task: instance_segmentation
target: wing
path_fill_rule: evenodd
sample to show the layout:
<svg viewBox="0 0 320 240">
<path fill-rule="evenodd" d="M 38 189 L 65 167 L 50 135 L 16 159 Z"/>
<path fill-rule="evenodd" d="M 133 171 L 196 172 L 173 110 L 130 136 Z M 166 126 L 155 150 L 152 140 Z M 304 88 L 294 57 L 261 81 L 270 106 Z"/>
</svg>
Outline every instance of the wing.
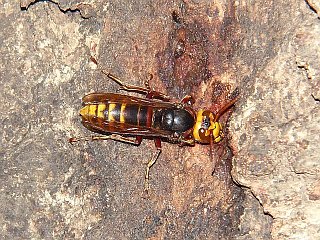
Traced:
<svg viewBox="0 0 320 240">
<path fill-rule="evenodd" d="M 169 108 L 176 107 L 178 103 L 166 102 L 155 99 L 139 98 L 141 97 L 130 96 L 121 94 L 111 93 L 106 93 L 100 92 L 102 93 L 92 93 L 87 95 L 82 98 L 82 100 L 85 105 L 89 104 L 106 103 L 110 102 L 115 103 L 140 104 L 139 105 L 143 106 L 147 106 L 163 108 Z"/>
<path fill-rule="evenodd" d="M 114 122 L 105 121 L 105 119 L 99 118 L 90 118 L 90 120 L 83 120 L 83 125 L 90 130 L 104 134 L 117 134 L 125 136 L 139 136 L 168 138 L 172 136 L 172 132 L 164 130 L 142 126 L 138 126 L 126 123 Z M 82 100 L 84 105 L 106 103 L 104 104 L 113 103 L 123 103 L 136 105 L 148 107 L 167 108 L 177 108 L 177 103 L 165 102 L 160 100 L 154 99 L 141 98 L 137 97 L 120 94 L 112 93 L 92 93 L 84 96 Z"/>
<path fill-rule="evenodd" d="M 93 118 L 95 119 L 91 119 L 91 122 L 87 121 L 83 121 L 82 124 L 87 128 L 92 131 L 97 132 L 101 134 L 107 135 L 110 134 L 117 134 L 125 136 L 142 136 L 153 137 L 170 138 L 172 134 L 170 131 L 166 131 L 152 128 L 142 127 L 124 123 L 112 122 L 103 121 L 103 119 L 99 118 Z"/>
</svg>

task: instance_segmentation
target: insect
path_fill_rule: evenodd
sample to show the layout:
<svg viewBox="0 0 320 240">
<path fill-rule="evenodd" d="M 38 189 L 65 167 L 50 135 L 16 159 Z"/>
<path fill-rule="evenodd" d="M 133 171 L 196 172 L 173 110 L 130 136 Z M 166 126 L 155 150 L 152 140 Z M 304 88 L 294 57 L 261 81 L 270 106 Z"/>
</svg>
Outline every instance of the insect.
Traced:
<svg viewBox="0 0 320 240">
<path fill-rule="evenodd" d="M 154 139 L 155 145 L 157 150 L 154 155 L 148 163 L 145 172 L 145 190 L 149 190 L 149 171 L 158 158 L 161 152 L 161 142 L 162 140 L 181 145 L 179 146 L 187 145 L 192 146 L 196 143 L 208 144 L 212 145 L 221 141 L 223 137 L 223 130 L 219 118 L 223 114 L 236 102 L 237 98 L 234 98 L 215 114 L 211 111 L 204 109 L 196 111 L 191 107 L 195 101 L 191 96 L 187 95 L 179 102 L 172 102 L 170 97 L 160 92 L 154 91 L 150 88 L 148 84 L 144 87 L 129 85 L 124 84 L 120 79 L 108 72 L 102 71 L 109 78 L 119 84 L 121 90 L 145 94 L 145 98 L 138 97 L 115 93 L 98 92 L 89 94 L 83 97 L 83 106 L 80 112 L 82 119 L 82 124 L 89 130 L 103 135 L 78 138 L 70 138 L 69 142 L 96 140 L 114 140 L 137 145 L 141 143 L 143 138 Z"/>
</svg>

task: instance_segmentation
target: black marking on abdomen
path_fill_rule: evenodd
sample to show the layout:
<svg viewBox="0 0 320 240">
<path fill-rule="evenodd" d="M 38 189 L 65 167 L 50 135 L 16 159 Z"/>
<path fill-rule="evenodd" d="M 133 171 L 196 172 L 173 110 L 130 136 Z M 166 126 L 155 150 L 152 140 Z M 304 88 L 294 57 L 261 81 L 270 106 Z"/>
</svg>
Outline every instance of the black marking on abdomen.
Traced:
<svg viewBox="0 0 320 240">
<path fill-rule="evenodd" d="M 139 126 L 141 126 L 146 127 L 147 125 L 147 117 L 148 107 L 146 106 L 140 106 L 139 115 L 138 113 L 138 118 Z"/>
<path fill-rule="evenodd" d="M 126 104 L 126 106 L 123 112 L 121 113 L 124 115 L 125 123 L 135 125 L 139 124 L 138 123 L 138 117 L 139 109 L 139 105 L 132 105 Z"/>
</svg>

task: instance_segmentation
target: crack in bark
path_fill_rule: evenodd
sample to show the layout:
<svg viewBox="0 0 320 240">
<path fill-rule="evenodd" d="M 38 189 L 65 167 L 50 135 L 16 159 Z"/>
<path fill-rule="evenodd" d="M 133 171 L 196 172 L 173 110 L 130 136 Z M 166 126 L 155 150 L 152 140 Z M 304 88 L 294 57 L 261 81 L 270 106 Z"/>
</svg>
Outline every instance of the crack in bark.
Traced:
<svg viewBox="0 0 320 240">
<path fill-rule="evenodd" d="M 74 7 L 75 8 L 70 7 L 65 9 L 63 9 L 58 1 L 50 0 L 21 0 L 20 5 L 21 10 L 23 11 L 27 11 L 29 7 L 41 2 L 47 2 L 52 3 L 58 6 L 59 10 L 65 14 L 69 12 L 72 13 L 79 13 L 80 15 L 83 19 L 87 19 L 91 17 L 90 15 L 86 15 L 86 14 L 82 12 L 81 8 L 78 7 L 82 5 L 88 5 L 86 4 L 79 4 Z"/>
</svg>

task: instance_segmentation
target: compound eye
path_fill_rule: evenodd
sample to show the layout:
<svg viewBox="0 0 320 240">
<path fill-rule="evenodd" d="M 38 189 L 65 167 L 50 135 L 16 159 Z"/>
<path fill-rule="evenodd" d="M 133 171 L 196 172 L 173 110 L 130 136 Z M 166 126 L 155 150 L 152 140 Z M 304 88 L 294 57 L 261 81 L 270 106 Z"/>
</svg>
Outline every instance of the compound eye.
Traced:
<svg viewBox="0 0 320 240">
<path fill-rule="evenodd" d="M 209 129 L 210 125 L 211 125 L 209 117 L 205 116 L 201 125 L 204 129 L 205 130 Z"/>
</svg>

